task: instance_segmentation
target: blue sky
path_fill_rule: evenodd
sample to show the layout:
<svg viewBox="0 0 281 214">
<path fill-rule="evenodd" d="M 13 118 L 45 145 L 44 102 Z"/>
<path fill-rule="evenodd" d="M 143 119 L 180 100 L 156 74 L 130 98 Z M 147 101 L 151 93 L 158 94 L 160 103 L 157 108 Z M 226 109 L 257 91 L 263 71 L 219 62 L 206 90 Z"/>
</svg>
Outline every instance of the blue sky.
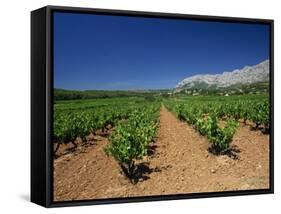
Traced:
<svg viewBox="0 0 281 214">
<path fill-rule="evenodd" d="M 197 74 L 213 74 L 229 71 L 249 65 L 253 65 L 269 58 L 269 26 L 260 24 L 248 24 L 166 19 L 98 15 L 54 12 L 54 88 L 85 90 L 117 90 L 140 89 L 156 89 L 173 88 L 178 82 L 187 77 Z"/>
</svg>

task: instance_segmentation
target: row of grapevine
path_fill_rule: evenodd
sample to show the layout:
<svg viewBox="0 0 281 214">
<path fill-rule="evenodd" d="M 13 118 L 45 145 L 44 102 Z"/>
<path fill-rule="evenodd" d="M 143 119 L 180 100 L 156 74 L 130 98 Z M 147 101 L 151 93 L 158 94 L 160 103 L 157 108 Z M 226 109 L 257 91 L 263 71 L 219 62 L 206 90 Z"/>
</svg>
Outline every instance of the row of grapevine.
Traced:
<svg viewBox="0 0 281 214">
<path fill-rule="evenodd" d="M 121 105 L 110 105 L 98 108 L 70 109 L 61 110 L 56 108 L 54 112 L 53 135 L 53 139 L 58 145 L 56 151 L 61 143 L 71 143 L 75 144 L 75 141 L 79 136 L 84 142 L 86 137 L 90 134 L 109 125 L 114 126 L 116 122 L 122 119 L 127 119 L 129 115 L 136 107 L 136 105 L 129 105 L 125 106 Z"/>
<path fill-rule="evenodd" d="M 249 101 L 231 102 L 223 104 L 213 103 L 210 107 L 209 109 L 204 109 L 205 114 L 206 113 L 213 112 L 220 118 L 227 117 L 233 118 L 237 120 L 242 119 L 243 119 L 245 123 L 247 120 L 251 121 L 255 124 L 257 129 L 261 124 L 265 127 L 269 127 L 269 103 L 266 99 L 262 101 L 258 102 Z"/>
<path fill-rule="evenodd" d="M 184 100 L 174 101 L 168 101 L 177 103 L 188 104 L 189 108 L 197 109 L 199 114 L 209 114 L 211 113 L 216 115 L 220 119 L 234 118 L 236 120 L 243 119 L 244 122 L 249 121 L 253 122 L 255 125 L 255 129 L 262 125 L 265 128 L 269 128 L 270 119 L 269 115 L 270 107 L 268 98 L 261 98 L 260 100 L 256 99 L 252 99 L 249 97 L 246 101 L 245 99 L 237 100 L 229 98 L 213 100 L 209 101 L 200 101 L 192 100 L 190 103 Z"/>
<path fill-rule="evenodd" d="M 141 109 L 137 109 L 132 112 L 127 120 L 121 121 L 117 126 L 114 132 L 110 137 L 111 144 L 108 145 L 105 150 L 107 154 L 113 156 L 118 162 L 125 175 L 132 181 L 130 182 L 135 182 L 136 165 L 136 161 L 142 158 L 147 155 L 149 143 L 155 139 L 158 126 L 160 104 L 156 102 L 156 103 L 148 105 Z"/>
<path fill-rule="evenodd" d="M 216 111 L 212 112 L 207 112 L 210 114 L 206 116 L 206 112 L 203 111 L 204 106 L 198 107 L 200 106 L 192 106 L 181 104 L 177 104 L 170 102 L 165 104 L 168 109 L 175 112 L 177 114 L 178 118 L 185 121 L 191 125 L 193 125 L 196 130 L 202 135 L 207 136 L 208 140 L 212 143 L 214 150 L 218 153 L 220 153 L 228 150 L 234 134 L 238 126 L 238 122 L 234 119 L 229 119 L 224 127 L 219 126 L 219 120 L 217 116 Z"/>
</svg>

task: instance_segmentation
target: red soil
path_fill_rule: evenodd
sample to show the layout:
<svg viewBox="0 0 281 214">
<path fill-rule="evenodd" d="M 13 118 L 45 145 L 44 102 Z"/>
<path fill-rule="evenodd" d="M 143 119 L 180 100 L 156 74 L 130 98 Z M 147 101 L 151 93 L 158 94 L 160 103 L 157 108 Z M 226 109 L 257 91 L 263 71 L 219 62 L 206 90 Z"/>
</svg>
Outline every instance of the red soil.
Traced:
<svg viewBox="0 0 281 214">
<path fill-rule="evenodd" d="M 109 143 L 106 138 L 102 137 L 96 141 L 94 145 L 85 146 L 81 145 L 73 152 L 60 156 L 54 160 L 54 201 L 60 201 L 90 199 L 159 195 L 202 192 L 213 192 L 233 190 L 258 189 L 269 189 L 269 136 L 257 131 L 250 130 L 249 126 L 241 124 L 236 133 L 232 143 L 237 159 L 232 158 L 226 155 L 216 156 L 208 151 L 209 144 L 207 139 L 202 136 L 186 123 L 180 121 L 171 113 L 166 108 L 162 107 L 160 114 L 160 125 L 158 133 L 158 137 L 154 145 L 155 149 L 154 154 L 144 158 L 144 160 L 139 162 L 142 177 L 137 184 L 131 184 L 127 178 L 120 172 L 120 168 L 118 164 L 112 157 L 108 157 L 104 151 L 104 146 Z"/>
</svg>

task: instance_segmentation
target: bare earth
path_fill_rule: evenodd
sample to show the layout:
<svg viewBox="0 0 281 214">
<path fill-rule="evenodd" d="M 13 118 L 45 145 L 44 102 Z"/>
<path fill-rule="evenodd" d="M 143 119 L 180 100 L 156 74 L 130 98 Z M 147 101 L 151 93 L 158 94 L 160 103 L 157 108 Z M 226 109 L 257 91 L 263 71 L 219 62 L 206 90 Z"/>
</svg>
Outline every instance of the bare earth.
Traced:
<svg viewBox="0 0 281 214">
<path fill-rule="evenodd" d="M 106 138 L 101 138 L 94 145 L 84 146 L 80 146 L 73 152 L 59 157 L 54 160 L 54 201 L 61 201 L 91 199 L 159 195 L 202 192 L 213 192 L 233 190 L 258 189 L 269 189 L 269 135 L 263 134 L 259 131 L 250 130 L 250 126 L 241 124 L 234 137 L 232 144 L 237 150 L 238 159 L 234 159 L 226 155 L 216 156 L 207 151 L 209 146 L 207 139 L 199 134 L 190 126 L 184 122 L 179 121 L 175 116 L 164 107 L 161 107 L 160 118 L 160 125 L 158 133 L 158 138 L 155 144 L 155 153 L 145 158 L 141 165 L 141 169 L 143 176 L 137 184 L 133 185 L 121 174 L 119 166 L 113 158 L 107 156 L 103 149 L 108 142 Z"/>
</svg>

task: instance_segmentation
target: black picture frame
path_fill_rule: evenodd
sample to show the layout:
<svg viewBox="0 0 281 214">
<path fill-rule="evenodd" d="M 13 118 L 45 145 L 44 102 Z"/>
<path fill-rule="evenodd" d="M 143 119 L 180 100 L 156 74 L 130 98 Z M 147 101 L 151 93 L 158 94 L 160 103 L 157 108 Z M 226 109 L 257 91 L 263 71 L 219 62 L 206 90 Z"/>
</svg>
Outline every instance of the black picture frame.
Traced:
<svg viewBox="0 0 281 214">
<path fill-rule="evenodd" d="M 168 13 L 148 12 L 117 10 L 97 9 L 73 7 L 51 6 L 47 6 L 31 12 L 31 201 L 45 207 L 54 207 L 101 204 L 153 201 L 199 198 L 249 195 L 274 193 L 274 21 L 267 19 L 256 19 L 229 17 L 205 16 L 197 15 L 175 14 Z M 124 16 L 152 17 L 174 19 L 203 20 L 225 22 L 251 23 L 268 24 L 270 27 L 270 188 L 263 190 L 247 190 L 220 192 L 183 194 L 160 196 L 148 196 L 129 198 L 117 198 L 89 200 L 58 202 L 53 202 L 53 177 L 52 138 L 52 119 L 53 111 L 52 107 L 53 99 L 53 12 L 57 11 L 63 12 L 96 14 Z"/>
</svg>

